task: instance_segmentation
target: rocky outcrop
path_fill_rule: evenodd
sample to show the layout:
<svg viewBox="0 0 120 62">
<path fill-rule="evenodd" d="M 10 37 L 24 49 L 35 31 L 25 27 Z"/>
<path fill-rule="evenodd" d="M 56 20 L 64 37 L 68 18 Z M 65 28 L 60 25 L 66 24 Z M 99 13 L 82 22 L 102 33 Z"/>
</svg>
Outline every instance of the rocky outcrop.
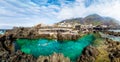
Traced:
<svg viewBox="0 0 120 62">
<path fill-rule="evenodd" d="M 25 54 L 19 50 L 15 51 L 16 50 L 12 49 L 14 47 L 14 43 L 13 45 L 15 39 L 16 39 L 14 36 L 14 34 L 6 34 L 2 36 L 0 36 L 0 62 L 70 62 L 70 59 L 68 58 L 66 58 L 62 55 L 64 54 L 58 54 L 54 53 L 53 55 L 49 56 L 41 56 L 37 59 L 31 55 L 27 54 Z"/>
<path fill-rule="evenodd" d="M 41 56 L 37 59 L 35 58 L 31 55 L 22 53 L 22 52 L 18 50 L 19 51 L 15 51 L 14 48 L 14 40 L 16 40 L 18 38 L 27 38 L 31 39 L 38 38 L 48 38 L 52 36 L 48 34 L 44 35 L 43 33 L 43 35 L 39 35 L 38 33 L 38 29 L 32 28 L 13 28 L 15 29 L 6 32 L 5 35 L 0 35 L 0 62 L 37 62 L 35 61 L 40 62 L 70 62 L 70 59 L 65 57 L 61 54 L 58 54 L 54 53 L 53 55 L 47 56 Z M 116 42 L 109 39 L 106 39 L 104 43 L 102 44 L 105 44 L 98 47 L 93 46 L 89 46 L 85 48 L 84 49 L 82 53 L 78 59 L 77 62 L 120 62 L 120 42 Z M 55 36 L 52 37 L 56 37 L 57 35 L 57 40 L 69 40 L 67 39 L 72 40 L 76 40 L 79 36 L 79 35 L 63 34 L 59 33 Z"/>
<path fill-rule="evenodd" d="M 66 58 L 62 55 L 64 54 L 58 54 L 54 53 L 53 55 L 47 56 L 41 56 L 37 59 L 31 55 L 25 54 L 18 50 L 17 52 L 13 53 L 9 54 L 11 53 L 9 53 L 5 50 L 0 48 L 0 62 L 70 62 L 70 59 L 68 58 Z"/>
<path fill-rule="evenodd" d="M 89 46 L 84 49 L 81 56 L 78 58 L 77 62 L 120 62 L 120 42 L 113 41 L 109 39 L 106 39 L 104 42 L 104 44 L 97 47 L 93 46 Z"/>
<path fill-rule="evenodd" d="M 77 62 L 95 62 L 96 57 L 98 56 L 99 52 L 100 51 L 96 50 L 98 49 L 92 46 L 89 46 L 87 47 L 83 50 L 82 55 L 78 58 Z"/>
<path fill-rule="evenodd" d="M 46 58 L 46 55 L 45 57 L 43 56 L 39 58 L 38 59 L 38 60 L 36 58 L 31 55 L 27 54 L 22 53 L 24 52 L 18 51 L 20 50 L 15 51 L 14 44 L 15 40 L 19 38 L 26 38 L 30 39 L 43 38 L 47 38 L 51 37 L 49 34 L 45 35 L 46 34 L 42 35 L 39 35 L 38 31 L 39 30 L 33 27 L 29 28 L 19 27 L 20 28 L 15 28 L 11 30 L 7 31 L 6 32 L 4 35 L 0 35 L 0 62 L 36 62 L 36 59 L 38 61 L 42 61 L 45 60 L 41 58 L 43 57 Z M 69 62 L 71 61 L 67 58 L 66 58 L 61 54 L 55 54 L 57 53 L 54 54 L 50 56 L 48 56 L 50 61 L 53 62 Z M 71 35 L 72 36 L 73 37 L 67 38 L 65 38 L 67 37 L 70 36 L 70 35 L 69 35 L 65 35 L 67 36 L 65 37 L 64 36 L 59 36 L 63 38 L 61 39 L 68 39 L 73 40 L 71 39 L 75 39 L 78 37 L 74 37 L 74 35 Z M 59 34 L 57 35 L 62 35 L 60 34 Z"/>
<path fill-rule="evenodd" d="M 63 54 L 58 54 L 54 53 L 53 55 L 47 56 L 40 56 L 37 60 L 37 62 L 70 62 L 70 59 L 63 56 Z"/>
<path fill-rule="evenodd" d="M 4 49 L 5 48 L 0 47 L 0 62 L 70 62 L 70 59 L 63 56 L 63 54 L 58 54 L 54 53 L 53 55 L 47 56 L 41 56 L 37 59 L 31 55 L 27 54 L 25 54 L 19 50 L 15 51 L 17 52 L 11 53 L 10 53 Z M 0 45 L 1 47 L 1 43 Z"/>
<path fill-rule="evenodd" d="M 64 34 L 58 33 L 57 36 L 57 40 L 61 41 L 68 40 L 75 40 L 79 38 L 80 36 L 81 35 L 71 34 Z"/>
<path fill-rule="evenodd" d="M 105 35 L 106 34 L 117 36 L 120 36 L 120 32 L 108 31 L 104 31 Z"/>
<path fill-rule="evenodd" d="M 107 50 L 109 54 L 109 58 L 111 62 L 120 62 L 120 42 L 116 42 L 108 39 L 106 41 L 106 46 L 108 44 L 107 48 L 109 48 Z"/>
<path fill-rule="evenodd" d="M 0 62 L 36 62 L 36 58 L 35 58 L 31 55 L 29 55 L 25 54 L 18 50 L 17 52 L 13 53 L 11 53 L 11 54 L 4 50 L 5 51 L 1 50 L 0 51 L 1 52 L 3 53 L 0 53 Z"/>
<path fill-rule="evenodd" d="M 38 38 L 38 30 L 32 27 L 28 28 L 22 27 L 17 27 L 11 30 L 6 32 L 8 34 L 12 34 L 14 38 L 27 38 L 31 39 Z"/>
<path fill-rule="evenodd" d="M 0 37 L 0 62 L 36 62 L 36 58 L 35 58 L 31 55 L 25 54 L 18 50 L 19 51 L 15 51 L 14 47 L 14 43 L 15 37 L 14 39 L 13 35 L 10 35 L 6 34 Z"/>
<path fill-rule="evenodd" d="M 69 33 L 58 32 L 54 33 L 52 31 L 52 35 L 51 32 L 47 33 L 45 33 L 39 34 L 39 29 L 41 28 L 37 29 L 36 27 L 24 28 L 26 27 L 17 27 L 11 30 L 6 32 L 6 34 L 13 35 L 13 38 L 22 38 L 35 39 L 42 38 L 53 39 L 62 40 L 60 41 L 65 40 L 75 40 L 79 38 L 80 37 L 79 34 Z"/>
<path fill-rule="evenodd" d="M 3 34 L 0 38 L 1 49 L 2 48 L 3 48 L 10 53 L 14 51 L 14 47 L 13 42 L 15 39 L 15 37 L 14 39 L 12 34 L 9 35 L 7 34 L 4 35 Z"/>
</svg>

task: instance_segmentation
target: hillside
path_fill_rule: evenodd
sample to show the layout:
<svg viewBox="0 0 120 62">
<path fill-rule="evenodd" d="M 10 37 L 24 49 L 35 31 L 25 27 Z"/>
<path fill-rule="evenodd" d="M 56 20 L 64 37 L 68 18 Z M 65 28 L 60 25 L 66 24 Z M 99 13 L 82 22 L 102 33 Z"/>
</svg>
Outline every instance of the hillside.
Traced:
<svg viewBox="0 0 120 62">
<path fill-rule="evenodd" d="M 99 25 L 102 24 L 112 26 L 118 26 L 120 24 L 117 23 L 118 21 L 110 17 L 103 17 L 97 14 L 91 14 L 93 15 L 89 15 L 83 18 L 79 18 L 67 19 L 60 22 L 58 23 L 64 23 L 62 22 L 67 23 L 74 23 L 87 24 Z"/>
</svg>

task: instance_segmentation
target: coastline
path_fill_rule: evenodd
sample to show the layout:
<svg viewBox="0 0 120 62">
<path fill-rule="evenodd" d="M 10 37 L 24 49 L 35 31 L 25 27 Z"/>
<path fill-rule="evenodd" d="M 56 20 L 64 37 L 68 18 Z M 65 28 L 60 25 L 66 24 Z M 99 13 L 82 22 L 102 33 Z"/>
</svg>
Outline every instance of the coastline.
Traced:
<svg viewBox="0 0 120 62">
<path fill-rule="evenodd" d="M 81 55 L 79 55 L 79 56 L 76 60 L 76 62 L 82 62 L 87 61 L 87 62 L 91 60 L 92 62 L 105 61 L 109 61 L 107 62 L 114 61 L 119 61 L 119 48 L 120 42 L 116 42 L 112 40 L 106 39 L 108 38 L 104 38 L 98 35 L 100 35 L 97 30 L 97 33 L 91 32 L 90 33 L 94 35 L 96 38 L 96 39 L 92 44 L 88 45 L 82 49 L 84 50 L 81 51 Z M 27 37 L 28 35 L 31 31 L 32 32 L 34 31 L 32 30 L 30 28 L 30 31 L 29 30 L 28 28 L 29 33 L 27 31 L 25 28 L 21 30 L 21 28 L 16 30 L 10 31 L 8 31 L 4 34 L 6 35 L 2 35 L 0 36 L 0 40 L 2 44 L 3 45 L 1 45 L 4 52 L 3 54 L 7 54 L 7 56 L 13 57 L 11 56 L 13 52 L 14 53 L 13 56 L 15 53 L 15 57 L 16 56 L 23 55 L 19 57 L 26 56 L 26 58 L 31 57 L 31 59 L 27 59 L 26 60 L 30 60 L 35 62 L 40 59 L 41 60 L 45 60 L 45 58 L 49 57 L 49 56 L 43 56 L 39 55 L 42 56 L 38 58 L 36 58 L 32 55 L 30 54 L 26 54 L 22 51 L 23 52 L 19 51 L 21 50 L 13 51 L 14 50 L 13 47 L 14 47 L 13 42 L 17 40 L 15 39 L 27 39 L 31 40 L 35 39 L 33 40 L 41 39 L 38 37 L 38 38 L 34 38 L 37 36 L 39 35 L 38 34 L 36 35 L 35 32 L 38 33 L 36 31 L 33 33 L 28 37 Z M 70 41 L 74 41 L 80 38 L 84 38 L 85 35 L 86 36 L 84 32 L 84 35 L 81 36 L 82 35 L 78 34 L 79 36 L 78 38 L 77 38 L 74 36 L 66 35 L 68 36 L 63 37 L 65 39 L 60 38 L 59 40 L 52 38 L 53 39 L 46 38 L 40 38 L 42 39 L 48 39 L 48 41 L 52 41 L 57 42 L 57 41 L 61 42 L 62 40 L 63 44 L 65 41 L 66 43 Z M 68 56 L 64 55 L 64 56 L 66 56 L 61 60 L 66 61 L 65 57 L 66 58 L 67 58 L 67 62 L 68 61 L 71 61 L 70 57 L 68 60 Z M 53 56 L 55 55 L 57 58 L 57 54 L 58 54 L 59 57 L 59 53 L 57 53 L 56 53 L 52 55 Z M 72 37 L 75 37 L 76 39 L 72 39 Z M 118 54 L 116 55 L 118 56 L 114 55 L 114 56 L 113 58 L 113 54 Z M 54 60 L 56 59 L 52 59 L 51 56 L 50 57 L 53 61 Z M 26 35 L 20 35 L 23 34 L 26 33 Z M 58 37 L 62 37 L 62 36 L 59 35 Z M 97 38 L 101 38 L 104 40 L 99 39 Z M 9 43 L 6 44 L 6 42 L 8 42 L 9 40 Z M 63 55 L 61 56 L 60 54 L 60 57 L 63 57 Z M 103 55 L 105 58 L 105 59 L 102 57 Z M 17 55 L 16 54 L 17 52 L 19 54 Z M 43 57 L 45 57 L 42 59 L 40 58 Z M 17 60 L 14 61 L 16 61 L 18 60 L 15 58 L 13 58 Z M 66 37 L 69 36 L 71 38 Z M 33 37 L 31 36 L 36 36 L 35 37 Z M 10 58 L 8 61 L 11 60 Z M 113 46 L 115 47 L 110 47 Z M 86 39 L 88 39 L 87 37 Z M 26 48 L 25 50 L 27 50 Z M 22 59 L 24 60 L 26 59 L 24 59 Z M 48 60 L 50 60 L 49 58 Z M 69 39 L 71 40 L 68 40 Z M 96 45 L 98 46 L 95 46 Z"/>
</svg>

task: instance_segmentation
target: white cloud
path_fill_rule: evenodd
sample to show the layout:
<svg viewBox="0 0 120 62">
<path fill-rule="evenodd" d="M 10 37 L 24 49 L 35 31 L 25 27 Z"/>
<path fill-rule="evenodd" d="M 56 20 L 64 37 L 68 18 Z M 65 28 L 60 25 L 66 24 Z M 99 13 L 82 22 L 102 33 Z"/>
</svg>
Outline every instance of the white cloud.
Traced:
<svg viewBox="0 0 120 62">
<path fill-rule="evenodd" d="M 96 13 L 101 15 L 103 16 L 107 16 L 112 17 L 118 20 L 120 19 L 120 0 L 96 0 L 98 1 L 94 0 L 94 1 L 89 7 L 85 7 L 85 0 L 75 0 L 77 1 L 69 4 L 65 4 L 64 1 L 66 0 L 60 0 L 61 6 L 56 5 L 42 6 L 36 4 L 32 2 L 30 1 L 32 0 L 0 0 L 0 28 L 4 26 L 32 26 L 39 23 L 45 23 L 50 24 L 55 23 L 62 20 L 72 18 L 80 17 L 84 17 L 90 14 Z"/>
<path fill-rule="evenodd" d="M 120 9 L 120 0 L 110 0 L 112 1 L 108 0 L 106 1 L 102 0 L 99 0 L 99 2 L 95 2 L 90 6 L 86 8 L 84 5 L 84 1 L 83 0 L 81 1 L 82 0 L 77 0 L 76 4 L 77 2 L 77 4 L 72 7 L 63 7 L 62 9 L 58 14 L 58 18 L 62 20 L 63 19 L 77 17 L 84 17 L 90 14 L 94 14 L 95 13 L 99 14 L 103 16 L 107 16 L 112 17 L 118 20 L 120 19 L 120 11 L 119 13 Z"/>
</svg>

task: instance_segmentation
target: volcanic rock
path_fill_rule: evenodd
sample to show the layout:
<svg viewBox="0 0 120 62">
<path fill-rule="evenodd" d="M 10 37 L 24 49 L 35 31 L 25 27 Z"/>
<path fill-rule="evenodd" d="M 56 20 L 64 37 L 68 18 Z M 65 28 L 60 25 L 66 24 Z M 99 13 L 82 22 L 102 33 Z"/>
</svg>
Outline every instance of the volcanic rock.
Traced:
<svg viewBox="0 0 120 62">
<path fill-rule="evenodd" d="M 92 46 L 89 46 L 87 47 L 83 50 L 82 55 L 78 58 L 77 62 L 95 62 L 95 59 L 99 53 L 99 51 L 97 50 L 98 49 Z"/>
<path fill-rule="evenodd" d="M 53 55 L 47 56 L 40 56 L 37 60 L 37 62 L 70 62 L 70 59 L 63 56 L 63 54 L 58 54 L 54 53 Z"/>
</svg>

